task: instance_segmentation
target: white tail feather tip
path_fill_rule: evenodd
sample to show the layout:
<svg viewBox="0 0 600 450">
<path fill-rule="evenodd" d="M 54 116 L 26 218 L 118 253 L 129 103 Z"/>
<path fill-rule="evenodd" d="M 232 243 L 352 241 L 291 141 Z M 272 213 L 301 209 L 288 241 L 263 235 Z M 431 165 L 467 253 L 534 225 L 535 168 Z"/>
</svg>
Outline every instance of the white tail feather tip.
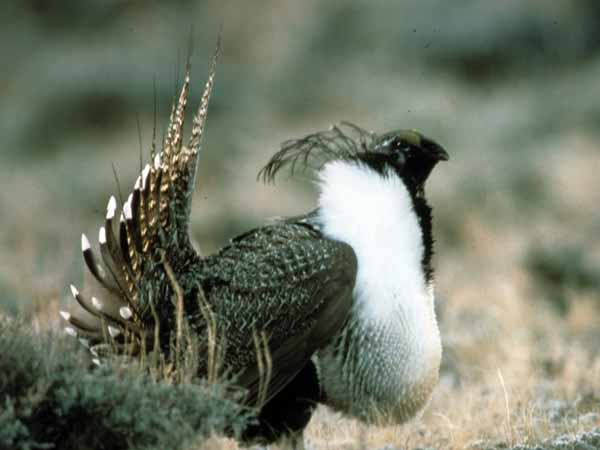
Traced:
<svg viewBox="0 0 600 450">
<path fill-rule="evenodd" d="M 151 169 L 149 164 L 147 164 L 143 170 L 142 175 L 142 189 L 145 189 L 147 181 L 147 179 Z"/>
<path fill-rule="evenodd" d="M 132 316 L 132 312 L 130 308 L 126 306 L 119 308 L 119 312 L 122 318 L 126 320 L 130 319 Z"/>
<path fill-rule="evenodd" d="M 95 365 L 100 366 L 101 364 L 99 359 L 95 358 L 93 359 L 92 360 L 92 361 Z"/>
<path fill-rule="evenodd" d="M 93 305 L 96 309 L 100 311 L 103 309 L 103 305 L 101 301 L 99 301 L 96 297 L 92 297 L 91 300 Z"/>
<path fill-rule="evenodd" d="M 108 331 L 111 337 L 115 338 L 115 337 L 119 336 L 121 332 L 120 329 L 117 328 L 109 325 L 108 327 Z"/>
<path fill-rule="evenodd" d="M 59 311 L 59 313 L 64 320 L 69 321 L 71 314 L 66 311 L 62 311 L 63 310 Z"/>
<path fill-rule="evenodd" d="M 107 208 L 107 213 L 106 218 L 111 220 L 114 216 L 117 205 L 116 198 L 113 196 L 111 196 L 108 203 Z"/>
<path fill-rule="evenodd" d="M 106 237 L 106 232 L 105 227 L 101 227 L 99 230 L 99 235 L 98 239 L 100 244 L 104 244 L 107 242 Z"/>
<path fill-rule="evenodd" d="M 132 218 L 132 212 L 131 207 L 132 195 L 130 195 L 128 199 L 123 206 L 123 214 L 127 220 L 131 220 Z"/>
<path fill-rule="evenodd" d="M 67 327 L 64 328 L 65 333 L 73 337 L 77 337 L 77 333 L 75 329 L 72 327 L 67 326 Z"/>
<path fill-rule="evenodd" d="M 154 167 L 157 171 L 160 167 L 161 163 L 161 158 L 160 153 L 158 153 L 155 155 L 154 162 Z"/>
<path fill-rule="evenodd" d="M 82 252 L 84 252 L 89 249 L 91 248 L 90 242 L 85 234 L 82 234 L 81 237 L 81 244 Z"/>
<path fill-rule="evenodd" d="M 77 289 L 74 285 L 70 285 L 70 289 L 72 294 L 72 296 L 76 298 L 79 295 L 79 291 Z"/>
</svg>

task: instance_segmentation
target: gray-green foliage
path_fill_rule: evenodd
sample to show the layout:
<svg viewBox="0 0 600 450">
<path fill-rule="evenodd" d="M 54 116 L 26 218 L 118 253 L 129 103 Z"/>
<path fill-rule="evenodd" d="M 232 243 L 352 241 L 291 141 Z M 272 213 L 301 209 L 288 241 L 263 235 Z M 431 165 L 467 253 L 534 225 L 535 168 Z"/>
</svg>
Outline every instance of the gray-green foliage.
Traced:
<svg viewBox="0 0 600 450">
<path fill-rule="evenodd" d="M 74 344 L 59 336 L 38 336 L 31 333 L 20 323 L 3 321 L 0 326 L 0 449 L 39 449 L 54 448 L 63 450 L 78 449 L 182 449 L 201 441 L 213 433 L 238 432 L 248 418 L 247 412 L 236 402 L 237 394 L 223 385 L 205 383 L 172 385 L 164 381 L 156 381 L 138 369 L 118 369 L 107 366 L 96 368 L 90 366 L 88 357 Z"/>
<path fill-rule="evenodd" d="M 546 298 L 560 313 L 565 314 L 570 307 L 568 298 L 565 294 L 565 289 L 577 291 L 596 290 L 600 287 L 600 275 L 598 269 L 587 257 L 583 244 L 574 246 L 542 247 L 534 247 L 528 255 L 525 262 L 526 266 Z"/>
<path fill-rule="evenodd" d="M 531 445 L 521 444 L 511 447 L 503 443 L 490 447 L 483 447 L 487 450 L 498 450 L 502 449 L 519 450 L 596 450 L 600 448 L 600 428 L 595 428 L 586 432 L 582 432 L 572 435 L 563 435 L 550 439 L 545 440 L 541 443 L 536 445 Z"/>
</svg>

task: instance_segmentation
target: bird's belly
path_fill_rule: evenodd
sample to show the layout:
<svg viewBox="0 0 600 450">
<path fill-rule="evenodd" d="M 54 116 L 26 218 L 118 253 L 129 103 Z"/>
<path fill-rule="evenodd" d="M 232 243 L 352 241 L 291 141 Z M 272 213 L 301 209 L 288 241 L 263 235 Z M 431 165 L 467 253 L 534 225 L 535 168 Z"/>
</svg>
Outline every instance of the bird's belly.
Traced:
<svg viewBox="0 0 600 450">
<path fill-rule="evenodd" d="M 402 320 L 383 323 L 370 323 L 351 321 L 337 341 L 333 344 L 319 352 L 317 357 L 321 383 L 325 398 L 325 403 L 335 409 L 370 423 L 402 423 L 412 418 L 426 405 L 437 382 L 441 357 L 441 344 L 435 318 L 432 318 L 432 323 L 423 323 L 416 327 Z"/>
</svg>

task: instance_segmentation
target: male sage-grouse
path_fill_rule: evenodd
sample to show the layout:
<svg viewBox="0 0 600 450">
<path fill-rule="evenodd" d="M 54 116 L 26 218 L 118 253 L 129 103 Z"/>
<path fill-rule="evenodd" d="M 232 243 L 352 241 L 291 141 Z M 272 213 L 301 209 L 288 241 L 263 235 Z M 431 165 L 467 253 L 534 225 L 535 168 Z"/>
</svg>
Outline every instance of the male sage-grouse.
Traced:
<svg viewBox="0 0 600 450">
<path fill-rule="evenodd" d="M 427 402 L 438 378 L 441 344 L 434 311 L 431 210 L 424 196 L 424 183 L 437 162 L 449 157 L 437 143 L 410 129 L 376 134 L 347 123 L 285 143 L 260 172 L 268 182 L 284 167 L 301 165 L 318 171 L 319 207 L 305 215 L 284 219 L 237 236 L 216 254 L 204 257 L 196 251 L 189 233 L 191 200 L 216 63 L 216 52 L 187 145 L 183 145 L 183 124 L 189 84 L 189 66 L 179 96 L 174 103 L 161 151 L 151 151 L 151 161 L 142 171 L 118 216 L 115 196 L 108 201 L 105 223 L 98 231 L 99 257 L 84 234 L 81 240 L 83 257 L 90 273 L 84 289 L 70 288 L 80 308 L 61 314 L 68 323 L 66 333 L 79 337 L 99 361 L 108 354 L 140 356 L 157 349 L 173 360 L 186 335 L 198 336 L 198 376 L 211 378 L 215 370 L 235 376 L 236 382 L 247 391 L 246 403 L 258 407 L 258 420 L 241 435 L 243 443 L 270 443 L 285 437 L 295 446 L 302 446 L 302 432 L 318 402 L 370 423 L 401 423 L 413 417 Z M 223 337 L 215 347 L 215 337 Z"/>
</svg>

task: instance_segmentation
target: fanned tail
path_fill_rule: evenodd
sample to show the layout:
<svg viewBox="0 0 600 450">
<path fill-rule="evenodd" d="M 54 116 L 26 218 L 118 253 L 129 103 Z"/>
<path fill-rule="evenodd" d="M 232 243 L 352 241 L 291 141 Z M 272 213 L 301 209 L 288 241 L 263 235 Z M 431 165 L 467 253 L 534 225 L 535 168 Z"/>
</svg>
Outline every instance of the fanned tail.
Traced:
<svg viewBox="0 0 600 450">
<path fill-rule="evenodd" d="M 114 196 L 108 201 L 104 223 L 98 234 L 98 252 L 94 251 L 87 236 L 82 235 L 81 242 L 83 257 L 87 268 L 85 289 L 81 290 L 71 285 L 71 292 L 79 307 L 61 313 L 62 318 L 68 323 L 65 330 L 68 334 L 78 337 L 98 359 L 109 352 L 134 355 L 169 342 L 170 333 L 176 329 L 173 324 L 178 293 L 174 284 L 183 283 L 187 293 L 190 284 L 185 275 L 202 261 L 193 247 L 189 233 L 191 202 L 195 184 L 196 171 L 220 47 L 218 42 L 210 64 L 209 74 L 198 109 L 193 119 L 192 133 L 187 145 L 183 145 L 184 122 L 190 82 L 190 66 L 188 62 L 181 92 L 173 105 L 161 152 L 152 151 L 151 160 L 143 169 L 136 181 L 133 189 L 122 206 L 118 220 L 116 216 L 118 205 Z"/>
</svg>

